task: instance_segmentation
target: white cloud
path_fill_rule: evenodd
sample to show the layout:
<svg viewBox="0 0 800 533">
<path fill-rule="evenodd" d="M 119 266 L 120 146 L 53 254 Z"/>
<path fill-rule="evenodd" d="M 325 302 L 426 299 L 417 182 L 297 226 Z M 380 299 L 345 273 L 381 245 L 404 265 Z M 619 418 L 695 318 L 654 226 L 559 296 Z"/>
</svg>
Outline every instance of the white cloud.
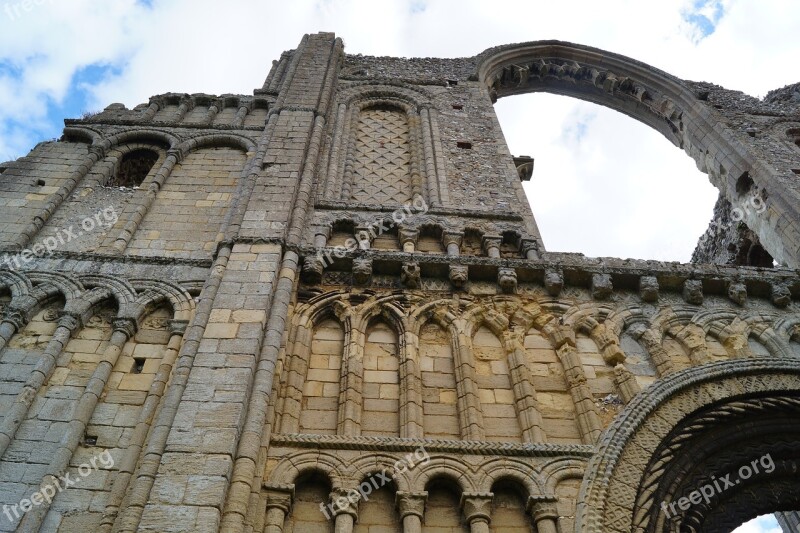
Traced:
<svg viewBox="0 0 800 533">
<path fill-rule="evenodd" d="M 247 93 L 261 86 L 272 62 L 284 50 L 296 47 L 303 33 L 332 30 L 344 39 L 348 53 L 407 56 L 465 57 L 499 44 L 544 39 L 560 39 L 603 48 L 639 59 L 683 78 L 710 81 L 763 97 L 768 90 L 797 81 L 795 36 L 800 5 L 790 0 L 716 0 L 696 5 L 694 0 L 664 0 L 655 10 L 633 0 L 594 2 L 570 0 L 560 2 L 453 0 L 406 1 L 336 0 L 269 2 L 246 0 L 153 0 L 151 8 L 131 0 L 33 0 L 34 8 L 11 19 L 4 8 L 21 5 L 21 0 L 0 2 L 0 159 L 10 153 L 21 155 L 35 143 L 48 118 L 48 104 L 65 101 L 75 72 L 88 65 L 109 64 L 119 72 L 91 86 L 89 110 L 117 101 L 133 106 L 163 92 Z M 542 94 L 503 100 L 497 106 L 513 152 L 533 155 L 537 160 L 533 182 L 527 189 L 549 248 L 583 252 L 589 255 L 615 255 L 688 260 L 688 254 L 710 218 L 714 192 L 689 159 L 667 141 L 628 118 L 576 101 L 559 102 Z M 723 13 L 710 34 L 697 40 L 698 28 L 689 15 L 696 13 L 712 20 L 718 3 Z M 578 140 L 564 137 L 565 128 L 587 117 L 585 134 Z M 21 77 L 9 76 L 9 67 L 20 69 Z"/>
</svg>

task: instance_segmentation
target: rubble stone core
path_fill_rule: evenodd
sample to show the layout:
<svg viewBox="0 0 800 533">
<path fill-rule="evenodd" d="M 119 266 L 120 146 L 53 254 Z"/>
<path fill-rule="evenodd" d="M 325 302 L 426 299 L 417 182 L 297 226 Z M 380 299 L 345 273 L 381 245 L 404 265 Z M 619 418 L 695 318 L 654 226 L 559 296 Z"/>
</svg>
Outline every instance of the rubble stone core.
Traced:
<svg viewBox="0 0 800 533">
<path fill-rule="evenodd" d="M 796 85 L 771 92 L 763 101 L 707 83 L 686 81 L 610 52 L 554 40 L 508 45 L 459 59 L 372 57 L 346 54 L 342 41 L 329 32 L 309 35 L 274 62 L 263 86 L 250 95 L 164 94 L 130 110 L 119 104 L 67 124 L 60 140 L 38 144 L 27 156 L 0 166 L 0 531 L 353 533 L 398 532 L 726 532 L 758 514 L 776 512 L 787 530 L 799 520 L 800 410 L 800 183 L 800 102 Z M 720 192 L 714 221 L 690 265 L 547 252 L 519 181 L 532 178 L 534 158 L 509 153 L 492 105 L 500 97 L 538 91 L 558 93 L 608 106 L 652 127 L 693 158 Z M 67 474 L 77 483 L 60 488 Z"/>
</svg>

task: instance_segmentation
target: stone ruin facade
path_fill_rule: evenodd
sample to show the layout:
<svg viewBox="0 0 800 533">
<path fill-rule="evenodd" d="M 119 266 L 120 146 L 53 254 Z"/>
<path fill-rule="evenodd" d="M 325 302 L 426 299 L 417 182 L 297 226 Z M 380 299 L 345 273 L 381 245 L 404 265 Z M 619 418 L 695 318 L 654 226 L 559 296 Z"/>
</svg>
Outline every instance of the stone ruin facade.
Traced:
<svg viewBox="0 0 800 533">
<path fill-rule="evenodd" d="M 726 532 L 758 514 L 776 512 L 789 529 L 800 506 L 800 320 L 800 91 L 792 85 L 759 100 L 715 85 L 686 81 L 613 53 L 555 40 L 503 46 L 466 59 L 409 59 L 348 55 L 333 33 L 306 35 L 295 50 L 283 53 L 254 95 L 163 94 L 131 110 L 114 103 L 98 114 L 67 122 L 61 139 L 39 144 L 28 156 L 2 165 L 0 180 L 0 380 L 0 531 L 353 533 L 624 532 Z M 721 193 L 716 222 L 688 265 L 547 252 L 519 181 L 533 172 L 533 159 L 510 155 L 492 105 L 496 98 L 537 91 L 568 95 L 610 107 L 654 128 L 693 158 Z"/>
</svg>

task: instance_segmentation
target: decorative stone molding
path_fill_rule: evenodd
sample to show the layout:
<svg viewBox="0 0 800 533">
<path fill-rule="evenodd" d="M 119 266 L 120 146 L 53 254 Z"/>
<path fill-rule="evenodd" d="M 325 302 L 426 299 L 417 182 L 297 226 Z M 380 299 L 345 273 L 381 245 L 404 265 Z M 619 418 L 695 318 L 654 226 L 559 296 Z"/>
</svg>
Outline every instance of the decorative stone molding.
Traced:
<svg viewBox="0 0 800 533">
<path fill-rule="evenodd" d="M 267 510 L 274 508 L 280 509 L 284 515 L 288 515 L 291 510 L 295 495 L 295 484 L 289 484 L 264 483 L 262 487 L 265 495 Z"/>
<path fill-rule="evenodd" d="M 372 276 L 372 259 L 368 258 L 357 258 L 353 260 L 353 279 L 356 284 L 363 285 L 368 284 Z"/>
<path fill-rule="evenodd" d="M 502 241 L 502 237 L 498 236 L 490 235 L 484 235 L 481 242 L 484 251 L 488 257 L 493 258 L 500 258 L 500 248 Z"/>
<path fill-rule="evenodd" d="M 658 279 L 654 276 L 642 276 L 640 279 L 639 288 L 640 296 L 643 301 L 650 303 L 656 302 L 658 300 L 659 290 L 659 286 Z"/>
<path fill-rule="evenodd" d="M 689 279 L 684 282 L 683 297 L 686 302 L 693 305 L 701 305 L 703 302 L 703 286 L 702 281 L 698 280 Z"/>
<path fill-rule="evenodd" d="M 454 265 L 450 265 L 449 270 L 449 278 L 454 287 L 461 288 L 465 285 L 468 280 L 468 269 L 466 266 Z"/>
<path fill-rule="evenodd" d="M 413 289 L 418 288 L 421 284 L 421 274 L 419 264 L 415 262 L 406 262 L 402 264 L 401 281 L 406 288 Z"/>
<path fill-rule="evenodd" d="M 490 492 L 468 492 L 464 491 L 461 496 L 460 503 L 464 516 L 469 523 L 476 521 L 484 521 L 489 524 L 491 520 L 491 506 L 494 494 Z"/>
<path fill-rule="evenodd" d="M 781 308 L 787 307 L 791 301 L 791 293 L 787 284 L 785 283 L 773 283 L 771 286 L 771 291 L 772 301 L 775 306 Z"/>
<path fill-rule="evenodd" d="M 408 515 L 413 515 L 417 516 L 421 519 L 424 518 L 425 506 L 428 496 L 428 492 L 421 492 L 413 493 L 411 492 L 397 491 L 395 498 L 396 505 L 401 519 Z"/>
<path fill-rule="evenodd" d="M 498 277 L 497 281 L 503 292 L 510 294 L 512 294 L 516 291 L 517 285 L 517 276 L 516 271 L 512 268 L 500 268 L 498 271 Z"/>
<path fill-rule="evenodd" d="M 554 297 L 559 297 L 564 285 L 563 273 L 559 270 L 546 270 L 544 276 L 544 282 L 545 288 L 550 295 Z"/>
<path fill-rule="evenodd" d="M 15 329 L 18 332 L 23 330 L 27 324 L 29 320 L 26 312 L 20 309 L 9 306 L 2 311 L 2 321 L 10 323 Z"/>
<path fill-rule="evenodd" d="M 600 300 L 604 300 L 609 298 L 613 291 L 613 286 L 611 276 L 607 274 L 594 274 L 592 277 L 591 291 L 593 299 Z"/>
<path fill-rule="evenodd" d="M 446 231 L 442 231 L 442 243 L 449 256 L 454 257 L 458 257 L 460 254 L 460 248 L 462 244 L 464 235 L 464 232 Z"/>
<path fill-rule="evenodd" d="M 272 446 L 318 449 L 341 449 L 370 451 L 379 450 L 403 452 L 411 452 L 422 447 L 431 452 L 485 455 L 533 457 L 557 457 L 565 455 L 580 457 L 592 457 L 593 445 L 532 443 L 495 442 L 485 441 L 424 439 L 387 437 L 346 436 L 342 435 L 276 434 L 271 438 Z"/>
<path fill-rule="evenodd" d="M 112 326 L 114 331 L 118 331 L 124 334 L 129 339 L 133 338 L 138 330 L 138 325 L 135 319 L 124 317 L 118 317 L 113 319 Z"/>
<path fill-rule="evenodd" d="M 317 284 L 322 281 L 322 277 L 325 270 L 325 264 L 319 257 L 306 257 L 303 264 L 302 271 L 303 279 L 308 283 L 313 284 Z"/>
</svg>

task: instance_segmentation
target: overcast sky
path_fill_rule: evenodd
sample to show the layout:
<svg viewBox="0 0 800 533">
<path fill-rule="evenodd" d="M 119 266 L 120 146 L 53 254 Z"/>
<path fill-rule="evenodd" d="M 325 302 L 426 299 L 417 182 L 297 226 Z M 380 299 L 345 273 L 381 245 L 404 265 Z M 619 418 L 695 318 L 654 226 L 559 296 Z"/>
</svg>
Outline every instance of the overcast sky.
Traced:
<svg viewBox="0 0 800 533">
<path fill-rule="evenodd" d="M 271 63 L 284 50 L 296 47 L 304 32 L 334 31 L 345 40 L 346 52 L 376 55 L 457 57 L 474 55 L 493 45 L 544 39 L 560 39 L 598 47 L 636 58 L 685 79 L 710 81 L 757 96 L 800 79 L 797 38 L 800 2 L 789 0 L 532 1 L 472 0 L 341 1 L 167 0 L 0 0 L 0 161 L 25 155 L 38 141 L 60 137 L 63 118 L 101 109 L 114 101 L 133 107 L 155 94 L 167 92 L 248 93 L 262 85 Z M 502 99 L 496 106 L 512 152 L 536 158 L 534 177 L 525 187 L 548 250 L 582 252 L 589 256 L 613 256 L 688 261 L 696 241 L 708 225 L 717 193 L 688 157 L 660 135 L 629 118 L 597 106 L 562 97 L 538 94 Z M 769 531 L 766 525 L 748 531 Z"/>
</svg>

